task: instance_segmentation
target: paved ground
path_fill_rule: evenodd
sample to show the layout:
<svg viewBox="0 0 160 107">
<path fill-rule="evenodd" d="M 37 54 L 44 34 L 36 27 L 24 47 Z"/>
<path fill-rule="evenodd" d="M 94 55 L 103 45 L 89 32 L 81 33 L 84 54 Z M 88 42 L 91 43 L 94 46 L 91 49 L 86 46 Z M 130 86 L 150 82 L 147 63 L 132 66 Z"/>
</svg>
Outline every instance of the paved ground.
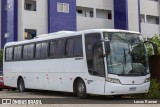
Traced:
<svg viewBox="0 0 160 107">
<path fill-rule="evenodd" d="M 47 107 L 53 106 L 58 107 L 80 107 L 84 106 L 89 107 L 110 107 L 108 106 L 115 107 L 140 107 L 144 106 L 142 104 L 138 105 L 139 104 L 134 104 L 133 105 L 134 100 L 138 100 L 136 99 L 129 99 L 126 97 L 125 97 L 121 99 L 117 99 L 112 97 L 102 96 L 92 96 L 87 99 L 78 99 L 75 95 L 68 93 L 57 92 L 41 91 L 29 91 L 24 93 L 20 93 L 17 91 L 13 91 L 3 90 L 5 91 L 0 91 L 0 98 L 21 98 L 25 99 L 30 98 L 28 99 L 33 98 L 39 99 L 44 98 L 49 98 L 49 102 L 52 103 L 54 102 L 54 105 L 46 105 L 44 106 Z M 21 107 L 22 105 L 0 105 L 0 107 Z M 157 105 L 153 104 L 153 105 L 146 104 L 145 107 L 160 107 L 160 105 L 156 104 Z M 25 107 L 29 107 L 34 106 L 38 107 L 42 107 L 45 105 L 23 105 Z M 128 102 L 133 104 L 126 104 L 125 104 L 125 102 Z"/>
</svg>

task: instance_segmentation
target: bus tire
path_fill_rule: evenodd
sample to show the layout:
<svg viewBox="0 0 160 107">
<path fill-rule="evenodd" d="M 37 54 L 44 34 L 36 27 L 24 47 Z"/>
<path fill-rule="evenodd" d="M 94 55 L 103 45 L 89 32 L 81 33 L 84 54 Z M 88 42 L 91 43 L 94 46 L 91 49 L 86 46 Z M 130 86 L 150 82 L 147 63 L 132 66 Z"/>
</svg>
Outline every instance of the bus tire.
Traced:
<svg viewBox="0 0 160 107">
<path fill-rule="evenodd" d="M 18 81 L 18 88 L 19 92 L 25 92 L 26 88 L 25 90 L 25 84 L 23 78 L 20 78 Z"/>
<path fill-rule="evenodd" d="M 81 79 L 80 78 L 77 82 L 76 89 L 76 93 L 77 97 L 80 97 L 78 98 L 83 99 L 87 97 L 86 88 L 86 86 L 83 80 Z"/>
<path fill-rule="evenodd" d="M 18 90 L 15 88 L 10 89 L 13 91 L 14 91 Z"/>
</svg>

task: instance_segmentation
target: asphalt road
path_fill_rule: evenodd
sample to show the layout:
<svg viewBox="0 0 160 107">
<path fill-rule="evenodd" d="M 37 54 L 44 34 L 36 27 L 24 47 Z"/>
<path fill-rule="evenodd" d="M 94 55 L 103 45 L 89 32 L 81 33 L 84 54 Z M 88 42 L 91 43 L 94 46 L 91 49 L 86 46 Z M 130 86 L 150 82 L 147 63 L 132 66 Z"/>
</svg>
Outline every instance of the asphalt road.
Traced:
<svg viewBox="0 0 160 107">
<path fill-rule="evenodd" d="M 77 98 L 74 94 L 70 93 L 57 92 L 45 91 L 29 90 L 28 92 L 20 93 L 18 91 L 14 91 L 2 90 L 4 91 L 0 91 L 0 98 L 7 99 L 11 99 L 9 98 L 16 99 L 28 100 L 42 100 L 42 102 L 44 102 L 48 104 L 54 104 L 55 107 L 62 107 L 70 105 L 69 107 L 74 106 L 72 105 L 79 107 L 79 105 L 84 105 L 88 107 L 108 107 L 109 105 L 113 107 L 142 107 L 142 104 L 138 105 L 139 104 L 134 104 L 134 101 L 140 101 L 145 99 L 138 99 L 130 98 L 127 96 L 124 97 L 119 99 L 115 98 L 111 96 L 96 96 L 94 95 L 87 98 L 89 99 L 81 99 Z M 160 107 L 160 105 L 156 104 L 145 104 L 145 107 Z M 12 105 L 4 105 L 0 105 L 0 107 L 6 107 L 10 106 Z M 44 105 L 47 107 L 54 106 L 52 105 Z M 23 106 L 31 107 L 30 106 L 30 105 L 23 105 Z M 22 105 L 17 106 L 13 105 L 11 106 L 13 106 L 17 107 L 22 106 Z M 31 106 L 35 106 L 37 105 L 33 105 Z M 37 107 L 39 107 L 38 105 Z"/>
</svg>

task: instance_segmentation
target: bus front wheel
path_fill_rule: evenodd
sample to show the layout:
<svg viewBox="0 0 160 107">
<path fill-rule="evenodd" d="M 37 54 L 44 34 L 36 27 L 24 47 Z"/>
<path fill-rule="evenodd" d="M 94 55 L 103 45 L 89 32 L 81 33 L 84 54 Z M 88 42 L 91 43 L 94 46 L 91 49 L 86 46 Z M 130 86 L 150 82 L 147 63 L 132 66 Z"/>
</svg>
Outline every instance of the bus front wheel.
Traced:
<svg viewBox="0 0 160 107">
<path fill-rule="evenodd" d="M 84 81 L 81 79 L 79 79 L 76 86 L 76 93 L 77 97 L 81 98 L 82 99 L 86 98 L 87 97 L 86 88 Z"/>
<path fill-rule="evenodd" d="M 25 86 L 23 78 L 20 78 L 18 82 L 18 88 L 19 92 L 25 92 Z"/>
</svg>

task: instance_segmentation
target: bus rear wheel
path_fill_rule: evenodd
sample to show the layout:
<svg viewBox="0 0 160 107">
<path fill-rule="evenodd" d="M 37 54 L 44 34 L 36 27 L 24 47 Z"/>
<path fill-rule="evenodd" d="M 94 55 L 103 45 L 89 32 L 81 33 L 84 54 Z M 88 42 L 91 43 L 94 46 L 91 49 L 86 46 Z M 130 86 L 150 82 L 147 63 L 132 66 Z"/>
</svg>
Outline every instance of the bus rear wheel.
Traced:
<svg viewBox="0 0 160 107">
<path fill-rule="evenodd" d="M 79 79 L 76 86 L 76 93 L 77 97 L 81 98 L 82 99 L 86 98 L 87 97 L 86 88 L 84 81 L 81 79 Z"/>
<path fill-rule="evenodd" d="M 20 78 L 18 82 L 18 88 L 19 92 L 25 92 L 25 86 L 23 78 Z"/>
</svg>

